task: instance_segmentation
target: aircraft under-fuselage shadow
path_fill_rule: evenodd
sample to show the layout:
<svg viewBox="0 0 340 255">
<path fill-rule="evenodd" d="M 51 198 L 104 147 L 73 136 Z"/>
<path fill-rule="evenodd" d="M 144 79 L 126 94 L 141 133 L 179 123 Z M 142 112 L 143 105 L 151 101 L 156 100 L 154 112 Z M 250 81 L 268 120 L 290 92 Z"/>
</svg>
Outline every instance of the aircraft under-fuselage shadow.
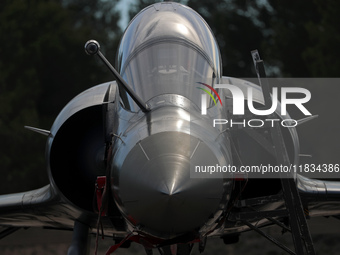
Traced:
<svg viewBox="0 0 340 255">
<path fill-rule="evenodd" d="M 196 166 L 234 166 L 238 169 L 241 165 L 266 164 L 289 166 L 297 163 L 299 156 L 299 141 L 295 127 L 281 127 L 277 121 L 260 127 L 234 128 L 223 125 L 212 125 L 212 119 L 220 121 L 238 117 L 233 115 L 233 104 L 231 91 L 218 85 L 225 84 L 232 85 L 241 91 L 254 90 L 252 101 L 268 109 L 273 104 L 269 86 L 265 79 L 264 65 L 257 52 L 252 53 L 260 85 L 236 78 L 222 76 L 221 61 L 218 45 L 208 25 L 193 9 L 177 3 L 163 2 L 148 6 L 133 18 L 123 36 L 117 53 L 116 71 L 102 54 L 98 42 L 91 40 L 86 43 L 85 50 L 89 55 L 98 55 L 113 73 L 116 80 L 92 87 L 72 99 L 60 113 L 49 131 L 31 127 L 27 128 L 47 136 L 46 162 L 50 183 L 42 188 L 26 192 L 0 196 L 0 225 L 7 227 L 0 236 L 4 237 L 18 228 L 40 226 L 58 229 L 73 229 L 74 235 L 68 254 L 87 254 L 88 233 L 113 237 L 115 243 L 106 254 L 112 253 L 118 248 L 136 242 L 144 246 L 148 255 L 156 249 L 162 254 L 190 254 L 194 244 L 198 243 L 199 250 L 203 251 L 209 237 L 221 237 L 226 244 L 237 242 L 240 234 L 253 229 L 290 254 L 315 254 L 306 218 L 317 216 L 336 216 L 340 214 L 340 182 L 313 180 L 299 175 L 274 178 L 251 178 L 244 174 L 223 175 L 218 178 L 206 178 L 208 173 L 203 173 L 203 178 L 191 175 Z M 260 228 L 276 224 L 292 234 L 295 252 L 266 234 Z M 284 122 L 288 117 L 275 110 L 270 117 Z"/>
</svg>

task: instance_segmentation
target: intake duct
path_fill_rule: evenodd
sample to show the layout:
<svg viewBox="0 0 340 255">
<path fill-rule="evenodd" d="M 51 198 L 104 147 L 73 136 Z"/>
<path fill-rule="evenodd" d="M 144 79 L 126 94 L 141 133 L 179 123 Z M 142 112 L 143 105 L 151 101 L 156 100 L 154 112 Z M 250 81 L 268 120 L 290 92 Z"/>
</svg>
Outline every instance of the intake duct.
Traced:
<svg viewBox="0 0 340 255">
<path fill-rule="evenodd" d="M 116 82 L 108 82 L 93 87 L 83 92 L 70 101 L 61 112 L 56 119 L 51 129 L 51 134 L 48 139 L 47 146 L 47 155 L 46 153 L 51 184 L 69 200 L 73 204 L 81 208 L 89 211 L 93 211 L 93 197 L 97 176 L 101 176 L 105 175 L 104 157 L 105 153 L 104 120 L 104 113 L 108 108 L 108 104 L 102 102 L 113 102 L 115 94 Z"/>
<path fill-rule="evenodd" d="M 58 131 L 53 141 L 50 152 L 50 172 L 54 182 L 63 195 L 74 204 L 86 210 L 92 211 L 92 206 L 95 183 L 97 176 L 105 175 L 104 158 L 105 149 L 102 119 L 102 106 L 92 106 L 78 112 L 69 118 L 61 127 Z"/>
</svg>

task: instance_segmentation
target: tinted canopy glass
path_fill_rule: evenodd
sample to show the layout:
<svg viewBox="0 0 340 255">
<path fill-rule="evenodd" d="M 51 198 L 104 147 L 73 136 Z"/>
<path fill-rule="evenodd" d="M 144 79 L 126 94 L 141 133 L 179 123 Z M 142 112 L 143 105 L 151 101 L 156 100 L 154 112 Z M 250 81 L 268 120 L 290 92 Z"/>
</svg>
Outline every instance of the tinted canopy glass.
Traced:
<svg viewBox="0 0 340 255">
<path fill-rule="evenodd" d="M 210 29 L 202 18 L 196 12 L 189 8 L 176 3 L 159 3 L 144 10 L 133 19 L 126 31 L 121 41 L 116 64 L 120 73 L 130 86 L 146 101 L 160 94 L 181 94 L 197 104 L 201 93 L 197 88 L 197 82 L 202 82 L 210 85 L 217 82 L 221 76 L 220 65 L 220 56 L 218 47 Z"/>
</svg>

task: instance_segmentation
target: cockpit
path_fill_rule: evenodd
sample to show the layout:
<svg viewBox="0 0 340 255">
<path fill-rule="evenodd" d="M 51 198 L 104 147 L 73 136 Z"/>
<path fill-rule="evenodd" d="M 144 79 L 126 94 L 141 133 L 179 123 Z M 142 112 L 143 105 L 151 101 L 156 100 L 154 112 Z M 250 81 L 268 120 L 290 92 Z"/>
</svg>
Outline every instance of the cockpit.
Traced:
<svg viewBox="0 0 340 255">
<path fill-rule="evenodd" d="M 218 83 L 221 76 L 221 66 L 219 49 L 209 27 L 205 22 L 196 12 L 189 8 L 180 4 L 163 2 L 154 5 L 144 10 L 132 20 L 125 33 L 121 41 L 117 57 L 116 65 L 121 75 L 142 99 L 146 101 L 158 95 L 165 94 L 175 94 L 182 95 L 198 105 L 201 92 L 196 88 L 198 82 L 205 83 L 211 85 Z"/>
</svg>

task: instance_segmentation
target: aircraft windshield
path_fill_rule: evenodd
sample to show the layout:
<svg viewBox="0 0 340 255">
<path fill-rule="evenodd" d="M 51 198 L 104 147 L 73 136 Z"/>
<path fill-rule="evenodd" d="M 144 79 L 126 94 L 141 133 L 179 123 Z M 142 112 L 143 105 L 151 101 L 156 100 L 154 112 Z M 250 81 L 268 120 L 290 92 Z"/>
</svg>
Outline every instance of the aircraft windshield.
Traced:
<svg viewBox="0 0 340 255">
<path fill-rule="evenodd" d="M 203 82 L 212 85 L 215 75 L 211 64 L 207 58 L 196 49 L 185 44 L 177 42 L 161 42 L 156 44 L 152 44 L 148 47 L 142 47 L 142 49 L 134 54 L 126 62 L 122 69 L 121 73 L 124 78 L 144 100 L 148 100 L 153 97 L 162 94 L 179 94 L 184 96 L 197 103 L 201 93 L 197 88 L 197 82 Z"/>
<path fill-rule="evenodd" d="M 213 82 L 218 83 L 221 76 L 221 66 L 219 50 L 215 39 L 210 29 L 203 19 L 193 10 L 185 6 L 168 2 L 161 2 L 147 8 L 142 11 L 132 20 L 123 36 L 118 50 L 116 66 L 121 75 L 142 99 L 146 101 L 160 94 L 176 94 L 184 96 L 194 103 L 199 105 L 201 92 L 197 88 L 197 82 L 205 83 L 211 85 Z"/>
</svg>

